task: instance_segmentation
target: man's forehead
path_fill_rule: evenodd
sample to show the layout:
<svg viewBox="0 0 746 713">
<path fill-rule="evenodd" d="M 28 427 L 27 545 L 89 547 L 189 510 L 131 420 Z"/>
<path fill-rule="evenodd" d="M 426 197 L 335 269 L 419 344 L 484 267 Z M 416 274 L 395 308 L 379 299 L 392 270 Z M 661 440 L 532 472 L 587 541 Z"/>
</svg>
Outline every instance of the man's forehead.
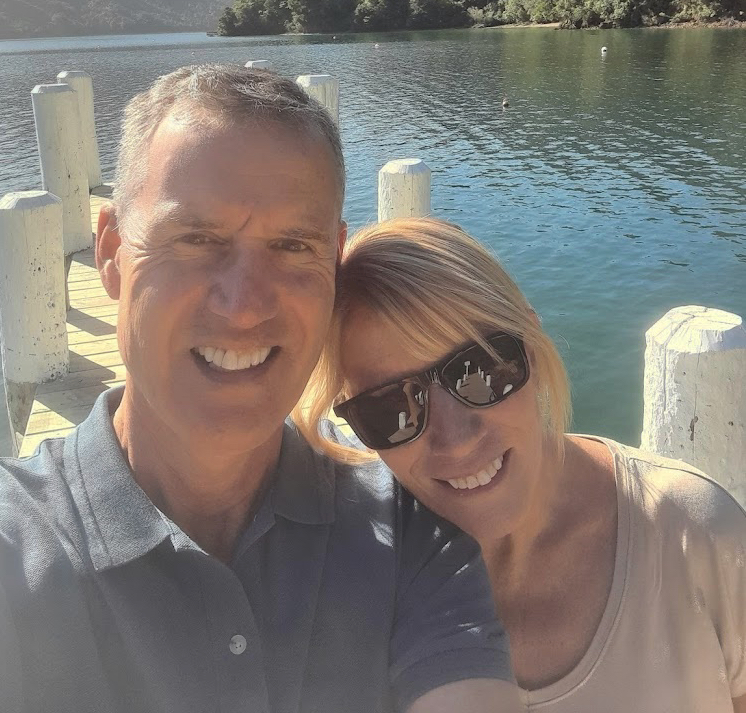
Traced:
<svg viewBox="0 0 746 713">
<path fill-rule="evenodd" d="M 146 220 L 150 227 L 163 227 L 186 228 L 194 230 L 213 230 L 219 232 L 239 232 L 252 229 L 255 218 L 253 211 L 243 203 L 228 211 L 224 210 L 215 211 L 207 210 L 205 204 L 169 200 L 156 203 Z M 329 226 L 321 225 L 317 217 L 299 211 L 296 215 L 288 217 L 286 226 L 276 226 L 274 233 L 285 237 L 326 242 L 330 241 Z"/>
<path fill-rule="evenodd" d="M 245 195 L 248 200 L 257 199 L 269 205 L 296 201 L 302 196 L 317 209 L 324 210 L 327 197 L 341 211 L 339 178 L 331 149 L 321 141 L 285 126 L 278 130 L 262 126 L 248 127 L 229 127 L 219 130 L 191 132 L 182 124 L 173 124 L 154 137 L 147 163 L 145 186 L 149 192 L 158 194 L 158 200 L 201 203 L 203 195 L 207 200 L 225 199 L 235 202 Z"/>
</svg>

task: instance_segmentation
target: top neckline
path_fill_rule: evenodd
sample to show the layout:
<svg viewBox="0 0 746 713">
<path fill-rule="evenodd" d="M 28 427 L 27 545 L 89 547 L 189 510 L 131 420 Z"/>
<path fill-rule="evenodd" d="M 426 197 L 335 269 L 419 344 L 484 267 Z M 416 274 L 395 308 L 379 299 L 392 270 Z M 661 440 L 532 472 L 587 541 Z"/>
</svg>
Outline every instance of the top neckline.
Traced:
<svg viewBox="0 0 746 713">
<path fill-rule="evenodd" d="M 600 622 L 588 648 L 574 668 L 567 674 L 549 685 L 531 690 L 521 689 L 523 702 L 528 706 L 533 707 L 553 702 L 570 695 L 591 676 L 602 659 L 617 625 L 622 604 L 627 587 L 631 544 L 630 507 L 629 498 L 629 473 L 618 443 L 598 436 L 579 434 L 571 434 L 602 443 L 608 448 L 613 461 L 617 500 L 617 533 L 613 576 L 608 598 Z"/>
</svg>

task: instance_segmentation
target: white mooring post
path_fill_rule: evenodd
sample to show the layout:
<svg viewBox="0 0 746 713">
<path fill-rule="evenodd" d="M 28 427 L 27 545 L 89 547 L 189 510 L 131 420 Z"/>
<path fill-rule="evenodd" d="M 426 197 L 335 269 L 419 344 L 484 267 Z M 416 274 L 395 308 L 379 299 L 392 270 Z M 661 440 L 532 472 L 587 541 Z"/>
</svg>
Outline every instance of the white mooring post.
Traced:
<svg viewBox="0 0 746 713">
<path fill-rule="evenodd" d="M 69 84 L 50 84 L 36 86 L 32 92 L 32 98 L 41 168 L 43 188 L 62 199 L 63 215 L 63 242 L 65 256 L 92 247 L 92 233 L 88 177 L 79 114 L 77 95 Z"/>
<path fill-rule="evenodd" d="M 62 234 L 63 226 L 63 208 L 60 199 L 44 190 L 8 193 L 0 201 L 0 323 L 2 327 L 1 351 L 13 455 L 17 455 L 38 384 L 60 377 L 68 371 L 69 358 L 66 326 L 65 275 Z"/>
<path fill-rule="evenodd" d="M 103 184 L 102 179 L 98 146 L 95 123 L 93 82 L 91 76 L 85 72 L 79 71 L 62 71 L 57 76 L 57 82 L 70 85 L 77 94 L 84 150 L 88 175 L 89 189 L 93 190 Z"/>
<path fill-rule="evenodd" d="M 428 166 L 422 161 L 418 159 L 401 159 L 388 162 L 379 172 L 378 195 L 378 221 L 394 218 L 407 217 L 427 217 L 431 211 L 431 172 Z"/>
<path fill-rule="evenodd" d="M 688 462 L 716 479 L 737 498 L 742 505 L 746 505 L 746 350 L 746 329 L 740 316 L 720 310 L 696 306 L 686 306 L 672 309 L 646 332 L 642 449 Z"/>
<path fill-rule="evenodd" d="M 302 75 L 297 78 L 296 83 L 304 89 L 307 93 L 321 104 L 330 114 L 336 123 L 339 124 L 339 80 L 327 74 L 320 74 L 316 75 Z"/>
<path fill-rule="evenodd" d="M 260 69 L 268 71 L 273 71 L 273 66 L 271 62 L 267 60 L 254 60 L 252 61 L 247 61 L 245 65 L 246 68 Z"/>
</svg>

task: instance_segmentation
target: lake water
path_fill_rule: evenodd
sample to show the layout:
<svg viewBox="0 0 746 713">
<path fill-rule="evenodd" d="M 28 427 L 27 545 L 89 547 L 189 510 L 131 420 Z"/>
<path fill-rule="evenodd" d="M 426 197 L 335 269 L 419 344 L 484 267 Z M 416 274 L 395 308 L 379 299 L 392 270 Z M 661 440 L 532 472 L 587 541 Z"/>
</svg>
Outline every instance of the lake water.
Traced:
<svg viewBox="0 0 746 713">
<path fill-rule="evenodd" d="M 350 175 L 345 217 L 354 228 L 376 218 L 376 173 L 389 158 L 420 157 L 433 169 L 433 213 L 459 223 L 495 249 L 538 310 L 566 360 L 573 383 L 576 430 L 608 435 L 638 445 L 642 414 L 642 371 L 645 330 L 671 307 L 686 304 L 713 306 L 746 315 L 746 31 L 705 29 L 578 31 L 506 28 L 502 29 L 329 37 L 211 38 L 198 34 L 71 38 L 0 42 L 0 194 L 40 185 L 29 91 L 37 84 L 52 82 L 60 70 L 85 70 L 94 77 L 100 149 L 107 179 L 111 178 L 121 110 L 129 97 L 156 77 L 182 65 L 197 62 L 269 59 L 281 74 L 330 73 L 341 79 L 341 128 Z M 500 108 L 504 94 L 511 101 L 508 110 Z"/>
</svg>

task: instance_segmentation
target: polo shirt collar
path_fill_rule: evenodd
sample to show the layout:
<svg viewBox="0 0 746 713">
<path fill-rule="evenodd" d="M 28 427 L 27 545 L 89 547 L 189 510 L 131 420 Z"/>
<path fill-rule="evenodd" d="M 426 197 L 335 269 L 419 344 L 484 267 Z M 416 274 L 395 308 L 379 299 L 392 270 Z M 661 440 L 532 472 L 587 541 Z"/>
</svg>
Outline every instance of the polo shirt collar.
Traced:
<svg viewBox="0 0 746 713">
<path fill-rule="evenodd" d="M 169 538 L 176 549 L 183 549 L 182 534 L 158 509 L 136 482 L 114 431 L 112 417 L 121 399 L 125 387 L 115 387 L 100 395 L 87 418 L 65 440 L 65 452 L 71 489 L 79 508 L 88 539 L 90 555 L 95 570 L 104 570 L 123 565 L 148 553 Z M 270 509 L 275 514 L 302 524 L 328 524 L 334 522 L 334 468 L 330 460 L 314 452 L 289 418 L 284 425 L 281 452 L 272 487 L 261 510 Z"/>
<path fill-rule="evenodd" d="M 65 460 L 79 476 L 78 482 L 70 482 L 87 533 L 91 559 L 96 570 L 103 570 L 122 565 L 147 553 L 172 536 L 171 530 L 159 511 L 134 479 L 113 428 L 112 417 L 121 399 L 124 387 L 117 387 L 106 391 L 99 396 L 87 418 L 65 440 Z M 73 468 L 77 460 L 78 469 Z"/>
<path fill-rule="evenodd" d="M 272 505 L 275 514 L 302 524 L 316 525 L 333 523 L 335 518 L 335 475 L 334 464 L 330 459 L 315 452 L 298 430 L 292 420 L 288 418 L 284 427 L 281 452 L 271 493 Z"/>
</svg>

